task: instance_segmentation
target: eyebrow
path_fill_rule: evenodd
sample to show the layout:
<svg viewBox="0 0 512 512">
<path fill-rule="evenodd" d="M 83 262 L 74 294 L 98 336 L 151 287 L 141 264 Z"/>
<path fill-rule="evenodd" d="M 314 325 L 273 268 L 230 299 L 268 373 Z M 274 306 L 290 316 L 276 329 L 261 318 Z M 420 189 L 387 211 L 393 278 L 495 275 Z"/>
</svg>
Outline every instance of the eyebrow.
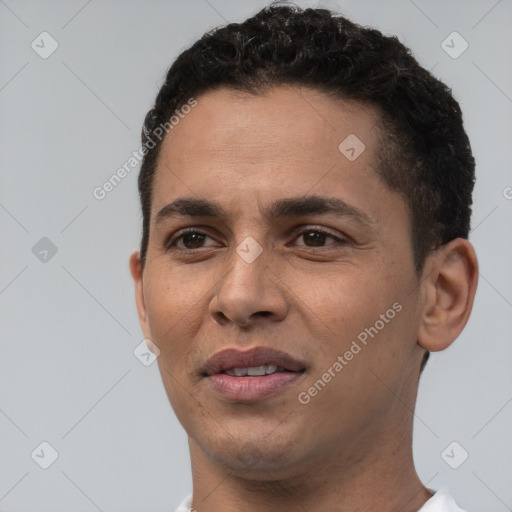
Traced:
<svg viewBox="0 0 512 512">
<path fill-rule="evenodd" d="M 329 214 L 352 217 L 368 227 L 374 226 L 375 222 L 371 220 L 369 216 L 359 209 L 338 198 L 325 196 L 310 195 L 281 199 L 277 200 L 266 207 L 263 212 L 263 216 L 268 219 L 273 219 L 318 214 L 324 215 Z M 208 200 L 183 197 L 175 200 L 161 209 L 155 217 L 155 224 L 159 225 L 165 220 L 175 217 L 208 217 L 217 218 L 225 222 L 228 220 L 229 216 L 219 204 Z"/>
</svg>

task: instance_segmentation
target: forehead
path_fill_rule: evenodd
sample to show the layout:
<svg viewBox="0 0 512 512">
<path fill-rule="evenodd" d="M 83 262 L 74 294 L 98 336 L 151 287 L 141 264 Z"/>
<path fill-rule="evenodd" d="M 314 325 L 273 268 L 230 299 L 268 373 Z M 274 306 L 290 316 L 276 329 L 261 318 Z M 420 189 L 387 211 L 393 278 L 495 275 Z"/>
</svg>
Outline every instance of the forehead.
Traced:
<svg viewBox="0 0 512 512">
<path fill-rule="evenodd" d="M 359 103 L 333 98 L 319 91 L 301 87 L 281 86 L 256 95 L 224 88 L 206 92 L 196 98 L 197 103 L 166 136 L 162 145 L 153 186 L 152 213 L 181 196 L 207 197 L 240 210 L 241 204 L 251 195 L 271 200 L 283 196 L 296 196 L 312 192 L 326 196 L 336 188 L 342 192 L 343 198 L 356 206 L 371 190 L 384 186 L 375 170 L 378 147 L 378 117 L 374 110 Z"/>
<path fill-rule="evenodd" d="M 169 134 L 164 141 L 163 149 L 183 158 L 185 153 L 196 154 L 214 153 L 219 156 L 221 149 L 225 159 L 234 156 L 231 147 L 243 146 L 247 148 L 265 148 L 265 153 L 252 155 L 255 161 L 263 161 L 280 156 L 287 157 L 295 155 L 299 158 L 326 151 L 339 156 L 338 144 L 350 134 L 356 134 L 365 139 L 366 147 L 373 145 L 378 117 L 373 109 L 358 102 L 333 98 L 318 90 L 301 87 L 283 85 L 255 95 L 227 88 L 209 91 L 197 98 L 197 106 L 191 110 Z"/>
</svg>

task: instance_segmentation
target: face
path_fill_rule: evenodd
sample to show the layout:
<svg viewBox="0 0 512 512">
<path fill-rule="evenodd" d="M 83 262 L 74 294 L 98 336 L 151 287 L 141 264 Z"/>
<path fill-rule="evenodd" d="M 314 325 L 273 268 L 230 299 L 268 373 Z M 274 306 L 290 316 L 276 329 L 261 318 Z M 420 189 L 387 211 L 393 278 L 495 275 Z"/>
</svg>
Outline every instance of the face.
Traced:
<svg viewBox="0 0 512 512">
<path fill-rule="evenodd" d="M 369 449 L 384 432 L 399 428 L 407 411 L 398 405 L 397 396 L 410 405 L 423 352 L 417 344 L 420 293 L 412 253 L 410 220 L 404 200 L 384 184 L 376 172 L 378 119 L 372 109 L 328 97 L 317 91 L 283 86 L 256 97 L 224 88 L 197 97 L 197 104 L 164 139 L 154 181 L 149 242 L 145 269 L 141 272 L 137 253 L 132 256 L 132 272 L 137 283 L 137 298 L 142 331 L 160 350 L 158 362 L 164 386 L 175 413 L 201 455 L 236 472 L 292 474 L 296 468 L 318 463 L 336 451 L 347 454 Z M 264 376 L 236 376 L 229 368 L 266 366 Z"/>
</svg>

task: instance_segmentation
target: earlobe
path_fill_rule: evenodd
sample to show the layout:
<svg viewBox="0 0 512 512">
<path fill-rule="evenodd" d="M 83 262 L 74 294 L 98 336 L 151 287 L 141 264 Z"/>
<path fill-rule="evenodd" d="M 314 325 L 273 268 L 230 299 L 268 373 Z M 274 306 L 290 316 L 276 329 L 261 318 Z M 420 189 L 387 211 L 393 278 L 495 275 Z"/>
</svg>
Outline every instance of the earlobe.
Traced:
<svg viewBox="0 0 512 512">
<path fill-rule="evenodd" d="M 478 264 L 474 248 L 468 240 L 457 238 L 435 251 L 425 269 L 424 275 L 422 279 L 423 295 L 423 302 L 418 337 L 418 343 L 428 351 L 440 351 L 448 347 L 460 334 L 467 322 L 472 308 L 478 280 Z"/>
<path fill-rule="evenodd" d="M 130 272 L 134 281 L 135 289 L 135 297 L 139 320 L 139 322 L 145 338 L 150 338 L 149 327 L 148 327 L 143 288 L 143 277 L 142 266 L 139 252 L 135 252 L 131 254 L 129 262 Z"/>
</svg>

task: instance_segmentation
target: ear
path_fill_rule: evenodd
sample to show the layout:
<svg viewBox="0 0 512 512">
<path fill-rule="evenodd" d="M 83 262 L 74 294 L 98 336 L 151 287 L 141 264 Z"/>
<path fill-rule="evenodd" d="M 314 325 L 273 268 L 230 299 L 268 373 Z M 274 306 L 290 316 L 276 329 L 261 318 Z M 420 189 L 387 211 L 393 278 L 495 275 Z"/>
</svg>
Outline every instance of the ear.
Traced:
<svg viewBox="0 0 512 512">
<path fill-rule="evenodd" d="M 422 307 L 418 337 L 418 344 L 428 351 L 440 351 L 448 347 L 459 335 L 467 323 L 472 308 L 478 280 L 478 263 L 473 246 L 468 240 L 457 238 L 446 244 L 427 257 L 427 261 L 422 275 Z"/>
<path fill-rule="evenodd" d="M 134 252 L 130 257 L 129 264 L 130 268 L 130 272 L 134 281 L 135 287 L 135 293 L 136 305 L 138 313 L 139 321 L 144 338 L 149 339 L 151 338 L 150 331 L 147 319 L 143 288 L 143 271 L 139 252 Z"/>
</svg>

